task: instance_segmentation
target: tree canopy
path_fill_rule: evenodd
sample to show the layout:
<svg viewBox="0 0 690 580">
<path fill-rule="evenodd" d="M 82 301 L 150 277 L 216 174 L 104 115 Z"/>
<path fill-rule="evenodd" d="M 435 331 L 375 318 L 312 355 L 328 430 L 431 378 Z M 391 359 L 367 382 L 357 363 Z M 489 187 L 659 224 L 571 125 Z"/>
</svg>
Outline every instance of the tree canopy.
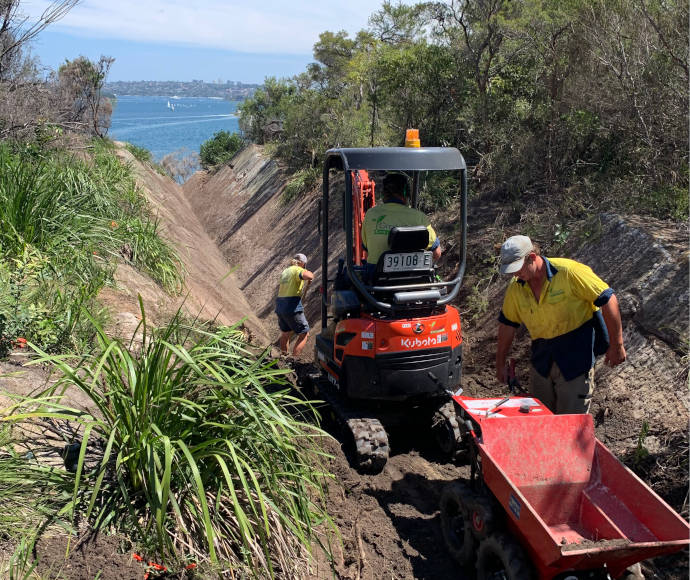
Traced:
<svg viewBox="0 0 690 580">
<path fill-rule="evenodd" d="M 408 6 L 388 1 L 369 19 L 369 26 L 352 38 L 344 31 L 322 33 L 314 47 L 314 62 L 300 75 L 287 79 L 268 78 L 262 90 L 240 107 L 240 125 L 247 137 L 259 143 L 274 140 L 276 153 L 295 171 L 318 165 L 320 153 L 334 146 L 402 145 L 406 128 L 419 128 L 423 146 L 449 145 L 459 147 L 471 167 L 475 188 L 489 189 L 506 199 L 527 197 L 547 201 L 559 192 L 575 189 L 581 194 L 580 204 L 613 203 L 662 217 L 686 218 L 688 181 L 688 3 L 671 0 L 527 0 L 518 3 L 505 0 L 452 0 Z M 264 131 L 269 123 L 280 123 L 280 133 Z"/>
</svg>

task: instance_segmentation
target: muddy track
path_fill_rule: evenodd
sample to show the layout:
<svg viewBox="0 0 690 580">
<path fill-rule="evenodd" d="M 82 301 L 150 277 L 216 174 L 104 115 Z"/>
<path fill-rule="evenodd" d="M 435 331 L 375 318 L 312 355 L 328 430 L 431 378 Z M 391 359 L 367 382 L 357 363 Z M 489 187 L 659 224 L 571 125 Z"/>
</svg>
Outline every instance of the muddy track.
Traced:
<svg viewBox="0 0 690 580">
<path fill-rule="evenodd" d="M 390 439 L 398 443 L 382 472 L 376 475 L 361 475 L 350 467 L 342 450 L 336 441 L 330 441 L 326 447 L 333 457 L 327 464 L 336 478 L 329 487 L 328 506 L 342 537 L 342 545 L 334 545 L 335 577 L 350 580 L 361 578 L 465 578 L 448 555 L 443 542 L 438 507 L 442 490 L 447 483 L 456 479 L 469 477 L 469 468 L 436 462 L 426 454 L 410 447 L 415 441 L 401 441 L 406 436 L 395 432 Z M 320 569 L 312 578 L 328 578 L 328 570 Z"/>
</svg>

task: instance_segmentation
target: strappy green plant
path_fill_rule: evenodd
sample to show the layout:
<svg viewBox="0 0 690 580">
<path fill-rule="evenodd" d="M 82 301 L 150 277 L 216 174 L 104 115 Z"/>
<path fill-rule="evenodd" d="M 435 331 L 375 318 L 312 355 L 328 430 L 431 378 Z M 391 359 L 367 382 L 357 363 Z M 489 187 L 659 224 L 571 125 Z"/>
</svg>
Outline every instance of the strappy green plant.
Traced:
<svg viewBox="0 0 690 580">
<path fill-rule="evenodd" d="M 286 387 L 285 371 L 277 368 L 266 351 L 255 353 L 246 345 L 237 327 L 207 330 L 185 326 L 179 312 L 165 328 L 151 329 L 142 307 L 142 320 L 135 339 L 127 346 L 98 330 L 99 355 L 85 357 L 75 365 L 65 356 L 52 356 L 42 352 L 35 362 L 57 366 L 64 377 L 52 388 L 12 411 L 11 421 L 48 416 L 80 423 L 82 438 L 70 508 L 73 514 L 83 513 L 97 528 L 112 525 L 129 533 L 135 541 L 144 542 L 152 538 L 157 551 L 167 559 L 180 559 L 190 555 L 213 565 L 248 572 L 255 576 L 291 575 L 315 539 L 312 531 L 328 518 L 321 505 L 323 474 L 319 468 L 321 453 L 318 441 L 325 434 L 301 418 L 305 412 L 311 412 L 310 405 L 292 395 Z M 90 414 L 67 407 L 59 402 L 68 387 L 80 389 L 96 407 Z M 96 466 L 87 471 L 84 466 L 93 462 L 93 452 Z"/>
</svg>

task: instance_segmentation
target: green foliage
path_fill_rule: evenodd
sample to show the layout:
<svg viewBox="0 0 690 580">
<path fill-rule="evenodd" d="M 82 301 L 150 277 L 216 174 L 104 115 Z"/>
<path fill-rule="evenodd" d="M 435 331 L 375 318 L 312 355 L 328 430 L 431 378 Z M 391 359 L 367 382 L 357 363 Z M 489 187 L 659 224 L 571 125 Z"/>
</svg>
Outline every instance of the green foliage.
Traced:
<svg viewBox="0 0 690 580">
<path fill-rule="evenodd" d="M 284 110 L 296 89 L 295 85 L 284 80 L 278 81 L 273 77 L 265 78 L 263 89 L 257 90 L 251 98 L 244 101 L 237 109 L 240 115 L 239 126 L 248 139 L 260 144 L 265 143 L 265 136 L 264 129 L 271 120 L 282 120 L 285 114 Z"/>
<path fill-rule="evenodd" d="M 323 32 L 314 46 L 314 62 L 301 74 L 289 80 L 266 79 L 265 87 L 240 107 L 240 124 L 248 138 L 262 144 L 271 136 L 263 130 L 273 120 L 283 125 L 273 151 L 293 171 L 319 166 L 323 152 L 332 147 L 401 146 L 406 128 L 418 128 L 423 146 L 458 146 L 471 169 L 470 191 L 489 191 L 516 203 L 519 212 L 535 203 L 558 212 L 561 223 L 612 207 L 672 219 L 687 217 L 688 166 L 687 137 L 688 89 L 686 65 L 688 8 L 683 3 L 589 0 L 583 3 L 533 0 L 517 3 L 501 0 L 491 3 L 421 3 L 410 7 L 387 2 L 369 18 L 369 27 L 351 38 L 344 32 Z M 424 197 L 425 208 L 443 208 L 448 202 L 440 188 L 438 198 Z"/>
<path fill-rule="evenodd" d="M 147 149 L 130 143 L 126 143 L 125 148 L 138 160 L 143 163 L 150 163 L 152 160 L 152 156 L 151 152 Z"/>
<path fill-rule="evenodd" d="M 177 294 L 182 291 L 183 278 L 185 271 L 184 266 L 171 246 L 162 237 L 158 220 L 154 218 L 134 218 L 127 221 L 122 227 L 122 238 L 129 240 L 126 250 L 131 253 L 131 261 L 141 270 L 149 274 L 153 279 L 158 281 L 169 293 Z"/>
<path fill-rule="evenodd" d="M 419 207 L 422 211 L 429 212 L 433 212 L 447 208 L 456 198 L 459 194 L 459 185 L 457 177 L 457 173 L 451 174 L 447 172 L 428 172 L 425 176 L 421 183 L 419 198 Z"/>
<path fill-rule="evenodd" d="M 202 167 L 206 169 L 224 164 L 228 161 L 238 152 L 244 147 L 244 141 L 239 133 L 232 133 L 222 130 L 215 133 L 213 137 L 202 144 L 200 148 L 200 158 Z"/>
<path fill-rule="evenodd" d="M 158 222 L 149 216 L 145 199 L 136 186 L 130 169 L 119 162 L 108 142 L 96 139 L 89 164 L 60 151 L 46 152 L 33 145 L 27 148 L 13 148 L 6 144 L 0 144 L 0 248 L 0 314 L 2 325 L 0 356 L 6 354 L 7 344 L 21 336 L 51 352 L 82 346 L 90 338 L 80 314 L 84 305 L 96 312 L 95 300 L 100 288 L 111 278 L 115 260 L 125 256 L 172 292 L 181 291 L 183 272 L 176 254 L 160 236 Z"/>
<path fill-rule="evenodd" d="M 55 386 L 13 408 L 7 422 L 47 417 L 71 422 L 82 437 L 71 494 L 64 502 L 63 512 L 73 518 L 84 517 L 98 529 L 110 526 L 125 532 L 134 541 L 151 545 L 168 561 L 181 561 L 186 556 L 237 570 L 238 576 L 273 577 L 279 570 L 288 576 L 305 550 L 316 540 L 314 527 L 328 518 L 316 502 L 322 497 L 321 476 L 314 466 L 320 458 L 317 443 L 325 434 L 299 418 L 312 407 L 288 393 L 284 370 L 277 369 L 268 352 L 250 351 L 237 327 L 222 327 L 214 331 L 184 324 L 179 312 L 166 327 L 156 330 L 148 324 L 142 304 L 142 322 L 128 348 L 96 327 L 99 348 L 74 364 L 68 358 L 41 353 L 35 364 L 52 364 L 64 376 Z M 64 406 L 60 400 L 67 387 L 80 389 L 97 411 L 93 415 Z"/>
<path fill-rule="evenodd" d="M 690 208 L 689 192 L 687 187 L 673 184 L 667 185 L 662 185 L 650 191 L 641 193 L 638 198 L 639 204 L 631 204 L 629 210 L 636 213 L 642 213 L 661 218 L 669 218 L 680 221 L 688 220 Z"/>
<path fill-rule="evenodd" d="M 0 573 L 4 574 L 12 580 L 30 578 L 36 565 L 32 555 L 36 540 L 41 529 L 52 523 L 67 528 L 69 524 L 59 514 L 60 510 L 69 499 L 73 483 L 73 476 L 63 470 L 57 470 L 52 467 L 40 465 L 36 459 L 35 442 L 28 439 L 26 434 L 13 433 L 9 425 L 5 422 L 0 429 L 0 505 L 4 506 L 0 514 L 0 537 L 17 545 L 6 568 L 0 568 Z"/>
<path fill-rule="evenodd" d="M 67 60 L 58 69 L 57 76 L 59 93 L 66 102 L 62 105 L 67 109 L 62 114 L 64 120 L 76 127 L 86 128 L 91 134 L 102 137 L 110 126 L 110 118 L 112 114 L 112 104 L 108 98 L 101 98 L 102 88 L 111 66 L 115 59 L 111 57 L 101 56 L 97 62 L 90 60 L 82 55 L 71 61 Z"/>
<path fill-rule="evenodd" d="M 284 204 L 290 203 L 302 195 L 317 186 L 321 177 L 321 171 L 317 168 L 311 168 L 297 171 L 291 178 L 286 185 L 280 201 Z"/>
</svg>

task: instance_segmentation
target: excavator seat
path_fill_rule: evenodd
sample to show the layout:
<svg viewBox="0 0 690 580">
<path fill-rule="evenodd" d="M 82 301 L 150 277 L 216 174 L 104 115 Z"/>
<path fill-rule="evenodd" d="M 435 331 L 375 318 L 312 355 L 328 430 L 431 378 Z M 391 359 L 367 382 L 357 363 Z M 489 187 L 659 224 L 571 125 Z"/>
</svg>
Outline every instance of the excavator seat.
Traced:
<svg viewBox="0 0 690 580">
<path fill-rule="evenodd" d="M 432 283 L 435 278 L 435 274 L 431 252 L 426 249 L 429 243 L 429 232 L 425 226 L 406 226 L 392 228 L 389 234 L 388 241 L 389 250 L 385 251 L 378 260 L 371 284 L 376 287 L 391 287 L 391 291 L 381 290 L 374 292 L 382 299 L 392 299 L 395 304 L 408 304 L 435 301 L 440 298 L 440 293 L 437 289 L 421 290 L 402 290 L 394 287 L 426 283 Z"/>
</svg>

